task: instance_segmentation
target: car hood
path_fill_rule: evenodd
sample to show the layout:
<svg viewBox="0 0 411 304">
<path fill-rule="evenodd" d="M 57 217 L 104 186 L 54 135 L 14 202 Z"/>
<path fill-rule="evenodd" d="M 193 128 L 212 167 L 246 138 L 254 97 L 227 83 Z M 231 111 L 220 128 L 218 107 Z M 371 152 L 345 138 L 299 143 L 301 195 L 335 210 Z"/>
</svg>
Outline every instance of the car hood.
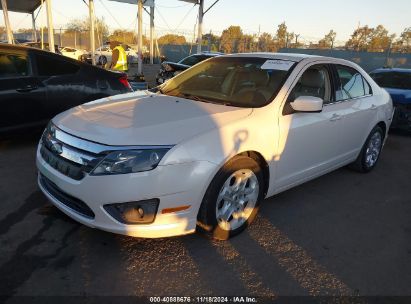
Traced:
<svg viewBox="0 0 411 304">
<path fill-rule="evenodd" d="M 407 104 L 411 104 L 411 90 L 401 89 L 388 88 L 384 88 L 390 95 L 392 99 L 394 104 L 396 103 Z"/>
<path fill-rule="evenodd" d="M 54 124 L 63 131 L 87 140 L 109 145 L 173 145 L 207 131 L 246 117 L 252 113 L 252 109 L 246 108 L 240 108 L 207 103 L 140 91 L 101 99 L 73 108 L 56 116 L 53 120 Z"/>
</svg>

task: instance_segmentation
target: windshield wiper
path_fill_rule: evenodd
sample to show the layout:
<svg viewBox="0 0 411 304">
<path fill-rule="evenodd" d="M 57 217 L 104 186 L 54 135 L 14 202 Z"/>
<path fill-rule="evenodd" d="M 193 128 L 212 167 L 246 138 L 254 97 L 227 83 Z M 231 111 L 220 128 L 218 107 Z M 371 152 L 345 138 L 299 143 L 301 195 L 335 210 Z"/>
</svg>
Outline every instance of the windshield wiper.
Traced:
<svg viewBox="0 0 411 304">
<path fill-rule="evenodd" d="M 197 101 L 206 102 L 208 102 L 208 100 L 203 99 L 200 97 L 196 95 L 184 93 L 182 93 L 178 95 L 182 96 L 181 97 Z"/>
<path fill-rule="evenodd" d="M 227 102 L 215 101 L 209 99 L 205 99 L 200 97 L 196 95 L 184 93 L 181 93 L 180 96 L 181 97 L 189 99 L 196 101 L 197 101 L 214 104 L 221 105 L 223 105 L 230 106 L 231 104 Z"/>
</svg>

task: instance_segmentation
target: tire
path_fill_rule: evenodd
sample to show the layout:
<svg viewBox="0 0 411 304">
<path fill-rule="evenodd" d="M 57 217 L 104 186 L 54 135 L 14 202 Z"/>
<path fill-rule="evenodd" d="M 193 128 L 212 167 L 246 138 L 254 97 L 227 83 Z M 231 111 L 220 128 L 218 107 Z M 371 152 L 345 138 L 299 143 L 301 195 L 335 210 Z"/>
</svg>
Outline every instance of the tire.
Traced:
<svg viewBox="0 0 411 304">
<path fill-rule="evenodd" d="M 262 170 L 256 161 L 246 156 L 239 156 L 234 158 L 222 167 L 212 180 L 203 199 L 198 216 L 198 225 L 202 230 L 207 232 L 212 235 L 215 239 L 222 240 L 226 240 L 238 234 L 251 224 L 255 217 L 259 208 L 260 202 L 263 198 L 264 186 L 264 180 Z"/>
<path fill-rule="evenodd" d="M 103 67 L 105 67 L 106 63 L 107 65 L 107 60 L 106 56 L 102 55 L 104 56 L 100 56 L 98 60 L 98 64 L 102 66 Z"/>
<path fill-rule="evenodd" d="M 355 161 L 349 165 L 350 168 L 356 171 L 363 173 L 367 173 L 371 171 L 375 167 L 377 163 L 382 149 L 384 138 L 384 133 L 381 127 L 377 125 L 372 130 L 366 140 L 362 148 L 360 153 Z"/>
</svg>

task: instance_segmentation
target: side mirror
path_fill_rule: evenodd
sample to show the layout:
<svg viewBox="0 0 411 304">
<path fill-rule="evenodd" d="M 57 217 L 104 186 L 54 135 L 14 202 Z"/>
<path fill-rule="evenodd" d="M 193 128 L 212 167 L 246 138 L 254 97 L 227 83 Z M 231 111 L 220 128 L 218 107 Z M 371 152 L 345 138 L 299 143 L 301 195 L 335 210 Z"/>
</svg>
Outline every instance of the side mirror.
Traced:
<svg viewBox="0 0 411 304">
<path fill-rule="evenodd" d="M 294 101 L 290 103 L 291 107 L 296 111 L 301 112 L 321 112 L 323 107 L 323 100 L 320 98 L 312 96 L 299 96 L 299 97 L 294 100 Z"/>
</svg>

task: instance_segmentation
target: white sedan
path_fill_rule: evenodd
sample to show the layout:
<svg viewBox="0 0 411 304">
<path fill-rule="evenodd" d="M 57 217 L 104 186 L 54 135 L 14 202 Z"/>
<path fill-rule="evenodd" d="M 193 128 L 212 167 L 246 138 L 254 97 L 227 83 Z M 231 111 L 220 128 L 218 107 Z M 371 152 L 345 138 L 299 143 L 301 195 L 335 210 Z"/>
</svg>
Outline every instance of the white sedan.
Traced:
<svg viewBox="0 0 411 304">
<path fill-rule="evenodd" d="M 116 233 L 140 237 L 164 237 L 193 233 L 198 226 L 218 239 L 226 239 L 239 233 L 252 222 L 263 199 L 346 165 L 362 172 L 368 172 L 376 166 L 391 123 L 393 107 L 389 94 L 382 89 L 356 64 L 340 59 L 294 54 L 253 53 L 221 56 L 207 60 L 183 72 L 153 92 L 137 92 L 101 99 L 71 109 L 55 117 L 44 132 L 37 151 L 38 180 L 40 188 L 50 201 L 70 217 L 88 226 Z"/>
<path fill-rule="evenodd" d="M 85 50 L 81 50 L 69 47 L 64 47 L 60 49 L 61 54 L 67 57 L 69 57 L 74 59 L 79 60 L 82 55 L 87 54 L 87 51 Z"/>
<path fill-rule="evenodd" d="M 103 67 L 111 63 L 112 57 L 112 51 L 108 45 L 106 46 L 102 46 L 96 49 L 95 54 L 96 62 Z M 136 51 L 130 47 L 126 47 L 125 51 L 126 51 L 127 56 L 128 60 L 128 63 L 137 63 L 138 59 L 138 55 Z"/>
</svg>

